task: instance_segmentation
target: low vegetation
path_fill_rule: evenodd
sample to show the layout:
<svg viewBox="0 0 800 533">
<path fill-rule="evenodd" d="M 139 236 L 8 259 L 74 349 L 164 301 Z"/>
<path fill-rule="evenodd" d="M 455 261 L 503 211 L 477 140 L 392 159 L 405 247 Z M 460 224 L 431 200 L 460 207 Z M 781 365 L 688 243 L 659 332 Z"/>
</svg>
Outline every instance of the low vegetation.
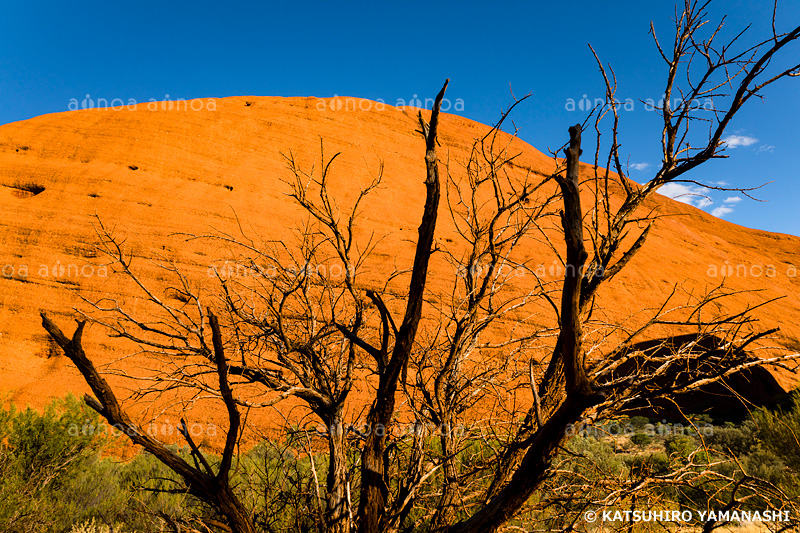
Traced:
<svg viewBox="0 0 800 533">
<path fill-rule="evenodd" d="M 797 501 L 800 496 L 800 392 L 787 408 L 756 410 L 751 418 L 738 424 L 694 416 L 677 431 L 678 425 L 632 417 L 578 429 L 556 458 L 547 486 L 529 512 L 515 519 L 521 527 L 533 520 L 551 530 L 563 530 L 581 522 L 585 510 L 602 508 L 603 503 L 623 510 L 625 500 L 608 501 L 609 487 L 635 484 L 639 478 L 655 474 L 658 480 L 647 493 L 636 496 L 650 498 L 653 508 L 680 509 L 705 509 L 708 502 L 725 499 L 731 492 L 725 479 L 757 478 L 778 488 Z M 113 452 L 123 442 L 104 429 L 98 414 L 73 396 L 52 401 L 43 411 L 19 410 L 7 402 L 0 411 L 0 532 L 41 533 L 90 533 L 188 531 L 219 518 L 210 507 L 190 496 L 172 489 L 178 486 L 175 474 L 147 453 L 140 453 L 124 461 Z M 307 453 L 310 434 L 293 428 L 281 439 L 266 440 L 236 456 L 234 483 L 247 496 L 244 502 L 260 532 L 318 531 L 322 523 L 321 497 L 328 464 L 325 453 Z M 737 494 L 745 509 L 760 510 L 771 508 L 770 493 L 743 492 Z M 700 486 L 673 482 L 692 473 L 706 475 L 710 481 Z M 476 440 L 463 454 L 480 454 L 492 444 Z M 189 448 L 173 449 L 183 457 L 190 458 Z"/>
<path fill-rule="evenodd" d="M 270 531 L 491 533 L 512 528 L 570 531 L 592 509 L 743 509 L 749 505 L 792 509 L 796 475 L 765 441 L 761 427 L 778 424 L 776 416 L 756 420 L 753 442 L 729 428 L 729 441 L 744 442 L 741 454 L 709 444 L 714 434 L 652 430 L 648 420 L 636 420 L 641 430 L 604 435 L 575 426 L 588 421 L 622 424 L 621 416 L 703 391 L 757 367 L 784 367 L 800 355 L 773 343 L 779 328 L 760 329 L 758 315 L 773 299 L 738 307 L 737 298 L 767 288 L 759 282 L 743 291 L 720 285 L 685 286 L 675 270 L 662 291 L 659 279 L 645 271 L 643 289 L 658 302 L 654 307 L 622 310 L 628 318 L 607 312 L 620 306 L 612 289 L 667 214 L 650 206 L 656 192 L 669 184 L 688 183 L 705 187 L 694 170 L 726 155 L 726 138 L 739 111 L 777 81 L 800 73 L 787 52 L 800 37 L 800 26 L 779 34 L 773 5 L 772 32 L 745 43 L 741 32 L 724 41 L 723 22 L 708 26 L 707 3 L 685 1 L 668 36 L 650 30 L 664 68 L 664 100 L 657 108 L 661 162 L 635 183 L 627 176 L 615 72 L 594 54 L 606 94 L 581 124 L 570 125 L 542 171 L 521 172 L 511 112 L 529 97 L 515 98 L 494 126 L 474 139 L 463 158 L 452 158 L 437 134 L 450 126 L 439 120 L 449 81 L 444 82 L 429 111 L 418 110 L 420 175 L 415 190 L 426 194 L 410 256 L 387 268 L 378 247 L 385 234 L 364 231 L 359 214 L 366 198 L 384 194 L 382 159 L 344 205 L 334 194 L 338 164 L 320 139 L 319 158 L 309 166 L 298 152 L 284 151 L 286 196 L 305 220 L 288 238 L 250 234 L 243 223 L 235 233 L 181 234 L 218 254 L 201 284 L 165 260 L 166 277 L 148 284 L 121 239 L 97 216 L 98 249 L 139 298 L 133 310 L 106 294 L 90 294 L 71 337 L 42 310 L 42 325 L 92 391 L 85 403 L 170 470 L 149 492 L 187 495 L 179 517 L 144 507 L 172 528 L 248 533 Z M 155 402 L 166 391 L 211 400 L 228 419 L 219 458 L 200 448 L 183 424 L 181 434 L 190 451 L 172 449 L 142 431 L 81 345 L 85 325 L 98 324 L 107 334 L 137 344 L 136 360 L 171 361 L 144 377 L 117 367 L 110 372 L 136 380 L 135 397 Z M 294 400 L 317 432 L 297 429 L 242 456 L 243 435 L 255 431 L 251 410 L 275 408 Z M 782 446 L 792 445 L 792 425 L 771 434 Z M 231 276 L 212 266 L 221 263 L 242 267 L 251 274 Z M 162 281 L 178 288 L 179 299 L 163 298 Z M 701 527 L 708 532 L 731 520 L 711 517 Z M 448 241 L 438 220 L 441 214 L 455 228 Z M 542 260 L 559 268 L 548 273 L 533 263 Z M 692 103 L 714 98 L 713 112 Z M 752 188 L 720 188 L 714 188 L 748 195 Z M 415 423 L 409 432 L 397 426 L 405 419 Z M 533 245 L 546 246 L 533 260 Z"/>
</svg>

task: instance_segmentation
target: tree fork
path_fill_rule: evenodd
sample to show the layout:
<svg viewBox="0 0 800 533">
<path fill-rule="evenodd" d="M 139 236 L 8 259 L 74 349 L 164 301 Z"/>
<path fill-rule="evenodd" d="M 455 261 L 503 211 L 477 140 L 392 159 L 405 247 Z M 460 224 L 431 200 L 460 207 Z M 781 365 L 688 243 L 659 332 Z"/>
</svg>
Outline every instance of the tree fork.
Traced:
<svg viewBox="0 0 800 533">
<path fill-rule="evenodd" d="M 565 153 L 567 164 L 565 177 L 555 175 L 562 191 L 564 206 L 561 216 L 567 250 L 567 266 L 562 289 L 561 314 L 561 329 L 552 358 L 561 358 L 565 377 L 566 397 L 545 423 L 539 427 L 529 440 L 530 444 L 518 467 L 506 485 L 495 494 L 483 508 L 470 518 L 446 529 L 450 533 L 482 533 L 493 532 L 513 517 L 522 507 L 544 479 L 560 444 L 564 438 L 567 426 L 579 421 L 585 411 L 602 400 L 603 396 L 594 391 L 585 369 L 582 341 L 581 302 L 582 273 L 588 255 L 583 244 L 583 225 L 579 186 L 579 157 L 581 153 L 581 125 L 569 127 L 570 141 Z"/>
</svg>

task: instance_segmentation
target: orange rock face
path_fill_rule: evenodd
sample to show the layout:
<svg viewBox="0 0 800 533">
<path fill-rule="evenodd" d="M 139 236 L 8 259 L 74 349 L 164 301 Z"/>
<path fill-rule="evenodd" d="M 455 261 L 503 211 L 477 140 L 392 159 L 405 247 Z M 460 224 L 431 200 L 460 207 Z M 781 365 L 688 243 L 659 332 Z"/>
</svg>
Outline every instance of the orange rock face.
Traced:
<svg viewBox="0 0 800 533">
<path fill-rule="evenodd" d="M 80 296 L 93 300 L 108 294 L 134 310 L 142 308 L 127 280 L 108 266 L 92 247 L 97 240 L 94 214 L 116 233 L 135 256 L 134 265 L 146 281 L 163 285 L 162 273 L 146 259 L 161 257 L 172 261 L 196 283 L 209 281 L 209 267 L 221 256 L 221 251 L 170 234 L 237 230 L 236 216 L 250 233 L 268 239 L 285 239 L 304 221 L 303 214 L 286 195 L 288 174 L 282 153 L 290 152 L 309 169 L 319 155 L 320 138 L 327 154 L 342 152 L 334 165 L 332 188 L 342 205 L 350 205 L 358 190 L 378 172 L 380 160 L 385 164 L 382 186 L 365 200 L 359 230 L 384 236 L 375 255 L 390 268 L 410 268 L 425 193 L 424 143 L 417 133 L 416 109 L 399 109 L 350 98 L 339 102 L 310 98 L 234 97 L 214 101 L 214 106 L 160 106 L 141 104 L 134 109 L 91 109 L 43 116 L 0 127 L 0 373 L 3 387 L 17 403 L 41 405 L 51 397 L 87 391 L 78 372 L 52 347 L 39 323 L 38 311 L 48 311 L 65 330 L 72 330 L 73 307 L 84 308 Z M 726 305 L 743 307 L 781 296 L 788 297 L 758 310 L 759 328 L 781 327 L 776 342 L 793 350 L 800 349 L 800 281 L 794 268 L 800 261 L 800 238 L 748 229 L 713 217 L 695 208 L 658 196 L 647 204 L 662 214 L 641 253 L 600 294 L 609 320 L 621 320 L 640 309 L 656 306 L 678 282 L 687 291 L 706 291 L 723 282 L 732 290 L 762 289 L 730 300 Z M 488 127 L 457 116 L 443 115 L 440 128 L 440 160 L 465 160 L 474 137 L 485 133 Z M 87 353 L 99 363 L 108 363 L 132 348 L 92 325 L 84 335 Z M 510 148 L 521 153 L 514 165 L 521 174 L 525 167 L 546 174 L 553 166 L 552 159 L 517 139 Z M 443 210 L 437 233 L 443 245 L 458 239 L 452 221 Z M 543 247 L 529 249 L 529 257 L 548 268 L 555 257 Z M 434 263 L 431 289 L 444 285 L 450 272 Z M 215 420 L 214 412 L 200 412 L 198 420 Z"/>
</svg>

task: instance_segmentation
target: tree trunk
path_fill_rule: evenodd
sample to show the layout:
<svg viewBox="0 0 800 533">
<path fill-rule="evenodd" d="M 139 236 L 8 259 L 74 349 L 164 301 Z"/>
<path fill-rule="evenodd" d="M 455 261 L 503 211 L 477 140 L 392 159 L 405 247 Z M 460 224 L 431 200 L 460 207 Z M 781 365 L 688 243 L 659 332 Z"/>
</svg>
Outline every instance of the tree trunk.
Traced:
<svg viewBox="0 0 800 533">
<path fill-rule="evenodd" d="M 402 323 L 395 336 L 395 343 L 391 357 L 380 373 L 378 389 L 368 416 L 369 432 L 362 452 L 361 479 L 361 489 L 358 515 L 360 533 L 381 533 L 384 525 L 388 490 L 386 478 L 384 454 L 386 447 L 386 437 L 394 416 L 397 387 L 401 374 L 407 366 L 413 347 L 422 311 L 424 293 L 436 225 L 440 195 L 440 183 L 436 150 L 438 119 L 442 100 L 448 84 L 448 79 L 436 97 L 432 111 L 430 123 L 426 125 L 420 113 L 419 118 L 423 134 L 426 140 L 426 200 L 419 229 L 405 313 Z"/>
<path fill-rule="evenodd" d="M 441 426 L 442 431 L 447 432 L 440 436 L 440 443 L 442 447 L 443 467 L 443 478 L 442 491 L 432 523 L 434 530 L 442 528 L 455 520 L 455 508 L 456 498 L 458 494 L 458 474 L 454 455 L 455 449 L 455 444 L 452 429 L 452 421 L 448 418 Z"/>
<path fill-rule="evenodd" d="M 231 529 L 232 533 L 256 533 L 250 514 L 245 509 L 241 502 L 227 485 L 225 486 L 217 486 L 213 498 L 215 504 L 226 518 Z"/>
<path fill-rule="evenodd" d="M 329 464 L 326 482 L 326 510 L 325 515 L 327 531 L 331 533 L 347 533 L 350 529 L 350 516 L 349 503 L 347 499 L 347 462 L 345 450 L 345 432 L 341 421 L 337 419 L 330 424 L 328 437 L 329 449 Z"/>
<path fill-rule="evenodd" d="M 562 288 L 559 337 L 551 359 L 551 369 L 563 364 L 563 371 L 566 395 L 564 401 L 534 434 L 522 460 L 506 485 L 495 494 L 483 508 L 470 518 L 448 529 L 448 533 L 491 533 L 512 518 L 524 505 L 533 492 L 540 486 L 550 466 L 559 445 L 565 437 L 567 426 L 579 421 L 585 411 L 600 401 L 603 397 L 594 391 L 586 372 L 582 342 L 581 291 L 584 266 L 588 255 L 583 244 L 583 220 L 580 200 L 579 181 L 579 157 L 581 153 L 581 125 L 569 127 L 570 143 L 565 152 L 567 164 L 565 177 L 555 176 L 562 190 L 564 208 L 561 214 L 566 250 L 566 271 Z"/>
<path fill-rule="evenodd" d="M 450 533 L 492 533 L 509 520 L 521 509 L 531 495 L 540 485 L 544 479 L 560 444 L 564 437 L 567 426 L 579 420 L 583 412 L 592 405 L 588 399 L 577 396 L 570 396 L 536 434 L 532 443 L 525 456 L 507 484 L 479 511 L 469 519 L 444 530 Z"/>
<path fill-rule="evenodd" d="M 384 451 L 386 447 L 386 432 L 394 411 L 395 400 L 394 392 L 381 398 L 383 388 L 379 388 L 378 393 L 379 397 L 368 420 L 369 426 L 369 434 L 361 454 L 361 489 L 358 514 L 360 518 L 359 533 L 381 533 L 381 523 L 384 517 L 388 490 L 385 477 Z"/>
</svg>

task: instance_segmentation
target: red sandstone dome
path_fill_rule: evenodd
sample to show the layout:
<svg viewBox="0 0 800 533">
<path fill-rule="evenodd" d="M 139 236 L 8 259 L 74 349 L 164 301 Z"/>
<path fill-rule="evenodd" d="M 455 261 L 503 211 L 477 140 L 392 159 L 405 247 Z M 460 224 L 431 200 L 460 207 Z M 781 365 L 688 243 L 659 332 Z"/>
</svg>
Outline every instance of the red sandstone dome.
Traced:
<svg viewBox="0 0 800 533">
<path fill-rule="evenodd" d="M 328 153 L 340 152 L 333 178 L 337 197 L 347 203 L 384 162 L 382 188 L 366 200 L 361 219 L 363 230 L 385 236 L 375 253 L 389 268 L 410 266 L 424 197 L 424 152 L 414 108 L 398 108 L 355 99 L 327 100 L 308 98 L 236 97 L 214 100 L 214 105 L 142 105 L 64 112 L 0 126 L 0 340 L 2 387 L 16 403 L 42 405 L 51 397 L 88 390 L 77 371 L 53 347 L 40 324 L 39 311 L 47 311 L 67 331 L 83 296 L 90 299 L 109 294 L 124 300 L 135 309 L 138 304 L 121 277 L 114 274 L 93 249 L 95 215 L 127 241 L 125 246 L 139 258 L 166 257 L 197 282 L 207 279 L 214 253 L 169 235 L 183 232 L 236 231 L 238 217 L 252 233 L 283 239 L 301 222 L 302 214 L 286 195 L 287 170 L 281 153 L 291 152 L 309 167 L 318 156 L 321 138 Z M 800 350 L 800 281 L 794 268 L 800 261 L 800 237 L 748 229 L 713 217 L 701 210 L 658 195 L 648 202 L 662 214 L 643 249 L 620 275 L 601 291 L 609 320 L 623 320 L 634 310 L 658 305 L 678 281 L 685 291 L 707 291 L 723 282 L 730 290 L 761 289 L 729 299 L 727 306 L 753 306 L 778 296 L 786 298 L 757 310 L 759 328 L 781 327 L 773 342 L 791 350 Z M 455 115 L 444 114 L 440 126 L 441 151 L 453 160 L 465 157 L 474 139 L 489 128 Z M 102 328 L 93 325 L 84 336 L 87 353 L 98 362 L 110 362 L 128 348 L 107 337 Z M 518 171 L 546 174 L 554 164 L 549 157 L 517 139 L 511 147 L 522 154 L 514 162 Z M 437 232 L 439 240 L 450 243 L 456 236 L 452 221 L 442 215 Z M 143 258 L 136 263 L 144 279 L 158 283 L 159 270 Z M 546 250 L 530 249 L 530 258 L 542 257 L 542 268 L 553 266 Z M 787 389 L 795 382 L 793 374 L 777 373 L 778 382 Z M 434 268 L 430 287 L 442 282 L 448 272 Z"/>
</svg>

